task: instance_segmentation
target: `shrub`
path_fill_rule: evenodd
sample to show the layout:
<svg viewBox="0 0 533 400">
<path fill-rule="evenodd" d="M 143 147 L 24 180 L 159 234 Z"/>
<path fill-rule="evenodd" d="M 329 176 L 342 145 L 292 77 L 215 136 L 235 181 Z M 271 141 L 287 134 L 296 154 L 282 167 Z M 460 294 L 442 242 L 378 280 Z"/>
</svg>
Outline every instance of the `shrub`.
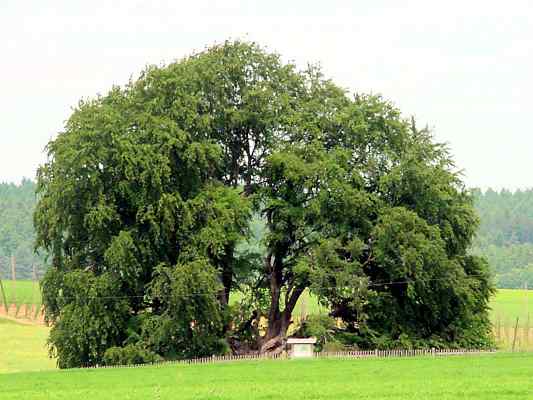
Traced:
<svg viewBox="0 0 533 400">
<path fill-rule="evenodd" d="M 112 347 L 107 350 L 104 355 L 104 363 L 109 366 L 114 365 L 125 365 L 140 364 L 153 363 L 163 361 L 163 358 L 156 354 L 137 345 L 130 344 L 124 347 Z"/>
<path fill-rule="evenodd" d="M 333 340 L 335 329 L 335 319 L 327 315 L 319 315 L 311 315 L 302 321 L 301 325 L 296 334 L 296 336 L 307 337 L 317 337 L 316 351 L 322 351 L 325 345 L 329 342 Z"/>
</svg>

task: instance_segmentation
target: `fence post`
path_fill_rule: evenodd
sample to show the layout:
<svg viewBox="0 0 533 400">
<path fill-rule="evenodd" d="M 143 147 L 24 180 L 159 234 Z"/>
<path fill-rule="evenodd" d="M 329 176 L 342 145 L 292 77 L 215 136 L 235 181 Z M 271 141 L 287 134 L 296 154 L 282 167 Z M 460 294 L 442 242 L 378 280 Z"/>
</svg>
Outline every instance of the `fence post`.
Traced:
<svg viewBox="0 0 533 400">
<path fill-rule="evenodd" d="M 3 301 L 6 314 L 7 315 L 9 311 L 8 303 L 7 302 L 7 298 L 2 281 L 1 276 L 0 277 L 0 291 L 2 295 L 2 299 Z"/>
<path fill-rule="evenodd" d="M 16 259 L 14 255 L 12 255 L 11 258 L 11 277 L 13 282 L 12 285 L 12 301 L 17 304 L 16 287 Z"/>
<path fill-rule="evenodd" d="M 32 264 L 32 304 L 36 304 L 37 297 L 36 295 L 36 291 L 38 290 L 37 281 L 38 283 L 37 276 L 36 268 L 35 264 Z"/>
<path fill-rule="evenodd" d="M 519 317 L 517 317 L 516 320 L 514 331 L 513 342 L 512 347 L 512 351 L 515 352 L 515 348 L 517 333 L 518 325 L 519 321 Z"/>
</svg>

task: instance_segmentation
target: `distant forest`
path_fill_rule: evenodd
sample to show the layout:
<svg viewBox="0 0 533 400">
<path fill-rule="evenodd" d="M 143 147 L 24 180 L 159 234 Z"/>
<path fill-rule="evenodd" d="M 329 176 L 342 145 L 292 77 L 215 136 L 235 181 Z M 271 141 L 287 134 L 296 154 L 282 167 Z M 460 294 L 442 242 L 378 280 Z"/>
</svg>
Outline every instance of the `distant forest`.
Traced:
<svg viewBox="0 0 533 400">
<path fill-rule="evenodd" d="M 533 288 L 533 190 L 511 192 L 507 190 L 497 192 L 489 189 L 485 192 L 474 190 L 475 203 L 481 222 L 478 235 L 472 247 L 472 252 L 486 256 L 494 272 L 497 286 L 501 288 L 520 288 L 527 284 L 529 288 Z M 30 180 L 24 180 L 20 185 L 0 183 L 0 272 L 3 279 L 11 276 L 10 259 L 11 255 L 15 255 L 17 266 L 17 279 L 32 279 L 32 265 L 36 266 L 38 276 L 42 276 L 45 269 L 45 255 L 36 255 L 33 251 L 34 234 L 32 216 L 36 200 L 35 193 L 36 184 Z M 261 221 L 254 221 L 252 228 L 256 236 L 261 234 Z"/>
<path fill-rule="evenodd" d="M 33 264 L 35 265 L 38 277 L 41 277 L 45 268 L 45 261 L 44 256 L 39 256 L 34 253 L 33 248 L 34 237 L 33 220 L 32 216 L 36 201 L 35 193 L 36 185 L 32 180 L 23 180 L 20 185 L 0 183 L 0 273 L 2 278 L 11 278 L 11 256 L 15 255 L 17 279 L 32 279 Z"/>
<path fill-rule="evenodd" d="M 489 190 L 484 193 L 478 190 L 474 191 L 475 201 L 481 222 L 478 235 L 472 249 L 474 253 L 486 256 L 495 274 L 496 282 L 499 288 L 522 288 L 526 283 L 529 288 L 533 288 L 533 190 L 511 192 L 505 189 L 499 192 Z"/>
</svg>

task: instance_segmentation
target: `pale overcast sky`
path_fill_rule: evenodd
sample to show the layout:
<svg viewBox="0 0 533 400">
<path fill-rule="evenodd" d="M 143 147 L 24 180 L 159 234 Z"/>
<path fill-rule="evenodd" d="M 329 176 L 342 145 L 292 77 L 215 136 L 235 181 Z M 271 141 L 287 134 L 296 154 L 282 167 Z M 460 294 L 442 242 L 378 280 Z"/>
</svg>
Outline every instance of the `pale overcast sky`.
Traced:
<svg viewBox="0 0 533 400">
<path fill-rule="evenodd" d="M 517 189 L 533 186 L 533 134 L 530 123 L 533 87 L 533 2 L 513 0 L 503 1 L 472 0 L 450 1 L 363 0 L 353 1 L 200 1 L 76 1 L 38 1 L 2 0 L 0 6 L 0 114 L 0 181 L 19 181 L 23 176 L 34 177 L 37 166 L 44 161 L 43 147 L 58 132 L 80 98 L 106 92 L 113 84 L 124 84 L 148 64 L 171 62 L 213 43 L 233 38 L 253 40 L 297 63 L 320 62 L 327 76 L 353 91 L 379 93 L 399 106 L 406 115 L 414 114 L 421 123 L 432 126 L 437 140 L 448 142 L 458 165 L 464 169 L 468 186 Z"/>
</svg>

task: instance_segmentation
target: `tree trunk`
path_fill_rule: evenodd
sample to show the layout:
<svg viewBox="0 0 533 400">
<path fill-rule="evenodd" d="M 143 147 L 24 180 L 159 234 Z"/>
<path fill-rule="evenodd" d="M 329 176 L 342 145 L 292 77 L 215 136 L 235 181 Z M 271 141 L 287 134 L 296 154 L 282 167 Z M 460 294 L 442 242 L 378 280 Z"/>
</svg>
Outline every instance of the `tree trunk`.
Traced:
<svg viewBox="0 0 533 400">
<path fill-rule="evenodd" d="M 222 269 L 220 278 L 223 286 L 220 296 L 220 301 L 223 306 L 229 305 L 229 298 L 232 287 L 233 279 L 233 266 L 232 264 L 234 248 L 233 242 L 225 245 L 223 258 L 221 260 L 220 265 Z"/>
<path fill-rule="evenodd" d="M 265 258 L 264 268 L 269 277 L 270 285 L 271 302 L 268 317 L 268 325 L 265 335 L 259 339 L 258 345 L 260 353 L 277 353 L 281 351 L 286 337 L 288 328 L 292 322 L 292 313 L 300 296 L 305 287 L 294 286 L 294 281 L 288 282 L 288 278 L 283 272 L 285 267 L 284 261 L 288 253 L 290 244 L 294 241 L 291 235 L 282 241 L 274 242 L 272 247 Z M 280 307 L 282 290 L 286 286 L 285 297 L 285 306 L 282 312 Z M 267 214 L 267 225 L 272 226 L 272 215 L 270 210 Z"/>
<path fill-rule="evenodd" d="M 280 301 L 283 283 L 282 268 L 282 263 L 280 259 L 272 256 L 267 256 L 266 262 L 266 266 L 270 268 L 270 281 L 271 303 L 268 318 L 268 326 L 265 335 L 260 339 L 259 346 L 260 353 L 279 353 L 281 350 L 287 335 L 287 331 L 292 322 L 292 313 L 300 296 L 303 293 L 304 287 L 298 287 L 288 291 L 286 298 L 284 311 L 280 311 Z"/>
</svg>

